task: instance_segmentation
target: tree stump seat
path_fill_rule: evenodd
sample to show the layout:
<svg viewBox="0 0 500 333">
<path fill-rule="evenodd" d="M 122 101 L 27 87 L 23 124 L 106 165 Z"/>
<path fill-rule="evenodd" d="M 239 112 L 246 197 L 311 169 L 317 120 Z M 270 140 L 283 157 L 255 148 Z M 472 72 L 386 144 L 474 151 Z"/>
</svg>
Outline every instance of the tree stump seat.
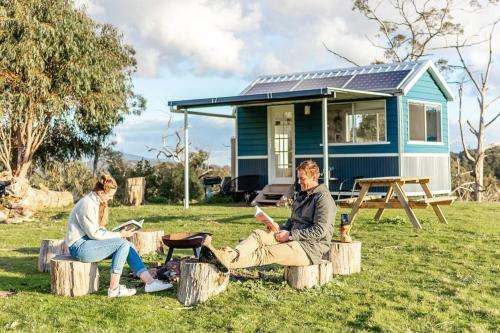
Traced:
<svg viewBox="0 0 500 333">
<path fill-rule="evenodd" d="M 68 255 L 59 255 L 51 259 L 50 263 L 51 267 L 51 292 L 58 295 L 74 297 L 93 293 L 97 291 L 99 286 L 99 275 L 97 263 L 87 263 L 81 262 Z"/>
<path fill-rule="evenodd" d="M 349 275 L 355 273 L 361 272 L 361 242 L 357 241 L 353 241 L 349 243 L 344 243 L 337 241 L 332 241 L 330 255 L 330 259 L 332 263 L 333 269 L 333 275 Z"/>
<path fill-rule="evenodd" d="M 59 239 L 45 239 L 41 241 L 39 253 L 38 264 L 38 271 L 43 272 L 49 272 L 51 267 L 50 263 L 51 259 L 58 255 L 64 255 L 69 253 L 66 245 L 63 240 Z"/>
<path fill-rule="evenodd" d="M 322 260 L 321 263 L 315 265 L 301 266 L 285 266 L 284 271 L 284 277 L 290 287 L 297 289 L 305 289 L 312 288 L 316 286 L 320 286 L 326 284 L 332 280 L 332 263 L 326 260 Z"/>
<path fill-rule="evenodd" d="M 213 265 L 208 263 L 202 263 L 195 260 L 186 260 L 181 262 L 180 269 L 180 276 L 177 297 L 180 303 L 187 306 L 198 304 L 203 302 L 216 295 L 220 294 L 226 289 L 229 283 L 229 278 L 230 274 L 222 272 Z"/>
<path fill-rule="evenodd" d="M 163 229 L 158 231 L 139 231 L 127 239 L 134 245 L 134 246 L 140 256 L 147 254 L 158 252 L 163 252 L 163 247 L 162 238 L 164 235 Z"/>
</svg>

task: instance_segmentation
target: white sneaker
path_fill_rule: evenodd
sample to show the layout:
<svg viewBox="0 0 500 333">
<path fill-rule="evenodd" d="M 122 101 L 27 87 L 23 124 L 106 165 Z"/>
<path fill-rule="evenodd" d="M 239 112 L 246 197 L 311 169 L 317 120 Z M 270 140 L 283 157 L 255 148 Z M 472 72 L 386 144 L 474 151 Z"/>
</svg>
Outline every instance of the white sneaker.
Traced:
<svg viewBox="0 0 500 333">
<path fill-rule="evenodd" d="M 132 296 L 136 294 L 136 289 L 134 288 L 127 288 L 127 287 L 123 285 L 118 285 L 120 286 L 113 290 L 108 289 L 108 297 L 123 297 Z"/>
<path fill-rule="evenodd" d="M 156 279 L 154 279 L 150 284 L 146 284 L 145 287 L 145 291 L 149 293 L 154 292 L 156 292 L 172 288 L 173 286 L 172 284 L 164 282 L 160 280 Z"/>
</svg>

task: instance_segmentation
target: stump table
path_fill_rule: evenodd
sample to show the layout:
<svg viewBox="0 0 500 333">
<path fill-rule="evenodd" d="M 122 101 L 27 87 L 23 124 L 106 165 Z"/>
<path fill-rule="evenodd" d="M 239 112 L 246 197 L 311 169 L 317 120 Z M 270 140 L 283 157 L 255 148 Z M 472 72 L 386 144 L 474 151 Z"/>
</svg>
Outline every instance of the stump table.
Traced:
<svg viewBox="0 0 500 333">
<path fill-rule="evenodd" d="M 151 253 L 159 252 L 163 252 L 162 238 L 164 235 L 164 231 L 160 230 L 161 231 L 139 231 L 127 239 L 134 245 L 134 246 L 140 256 Z"/>
<path fill-rule="evenodd" d="M 350 243 L 344 243 L 337 241 L 333 241 L 331 245 L 330 255 L 330 259 L 332 263 L 333 275 L 348 275 L 362 271 L 361 270 L 361 242 L 357 241 L 354 241 Z"/>
</svg>

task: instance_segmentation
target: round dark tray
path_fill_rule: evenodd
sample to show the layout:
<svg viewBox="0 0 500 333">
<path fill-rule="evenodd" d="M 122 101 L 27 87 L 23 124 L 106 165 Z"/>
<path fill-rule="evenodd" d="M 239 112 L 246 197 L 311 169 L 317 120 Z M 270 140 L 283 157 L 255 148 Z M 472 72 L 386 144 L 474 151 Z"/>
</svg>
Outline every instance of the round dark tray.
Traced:
<svg viewBox="0 0 500 333">
<path fill-rule="evenodd" d="M 163 242 L 166 246 L 174 248 L 191 248 L 200 247 L 202 243 L 207 236 L 212 235 L 211 233 L 201 232 L 196 233 L 176 233 L 163 236 L 162 239 Z"/>
</svg>

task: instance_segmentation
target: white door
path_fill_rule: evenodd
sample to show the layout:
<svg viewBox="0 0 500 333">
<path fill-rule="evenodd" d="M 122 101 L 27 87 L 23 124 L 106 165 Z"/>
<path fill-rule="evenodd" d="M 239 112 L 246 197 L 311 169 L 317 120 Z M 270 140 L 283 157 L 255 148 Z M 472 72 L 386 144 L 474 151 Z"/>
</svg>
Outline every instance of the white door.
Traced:
<svg viewBox="0 0 500 333">
<path fill-rule="evenodd" d="M 268 106 L 268 133 L 270 133 L 268 145 L 269 167 L 269 184 L 292 184 L 294 181 L 294 169 L 295 165 L 294 150 L 294 105 L 280 105 L 278 106 Z"/>
</svg>

